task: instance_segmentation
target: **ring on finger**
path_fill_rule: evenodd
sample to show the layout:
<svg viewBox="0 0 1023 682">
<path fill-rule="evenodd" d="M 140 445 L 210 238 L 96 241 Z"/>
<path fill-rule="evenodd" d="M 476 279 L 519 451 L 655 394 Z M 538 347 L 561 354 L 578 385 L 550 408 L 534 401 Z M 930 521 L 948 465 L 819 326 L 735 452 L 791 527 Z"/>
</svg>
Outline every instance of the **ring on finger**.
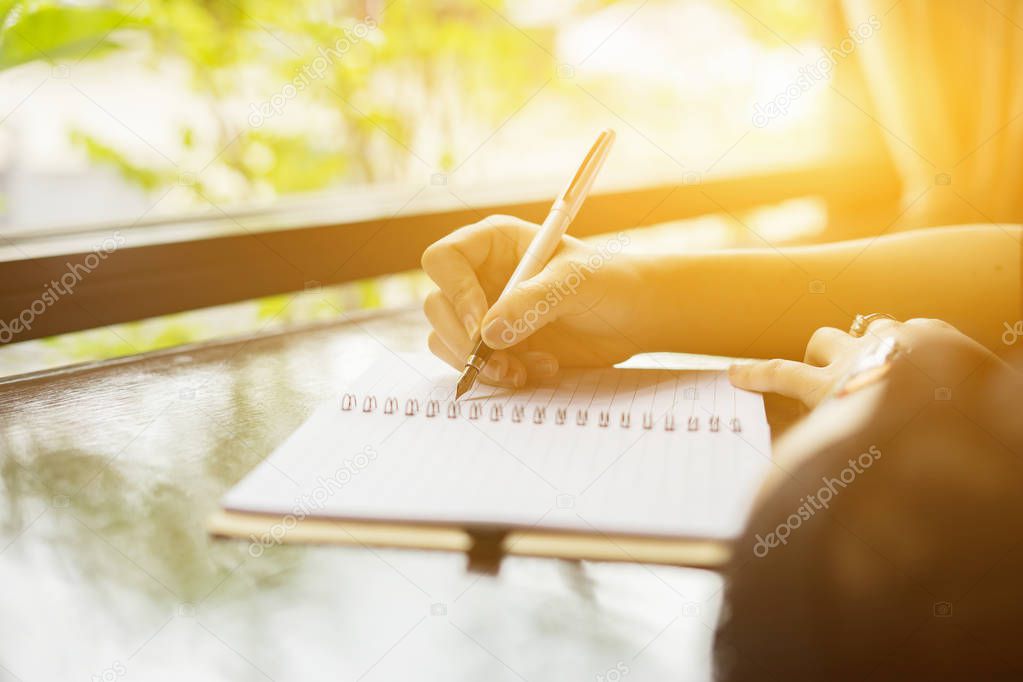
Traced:
<svg viewBox="0 0 1023 682">
<path fill-rule="evenodd" d="M 850 327 L 849 332 L 850 335 L 857 338 L 864 336 L 871 323 L 880 319 L 885 319 L 896 320 L 894 316 L 884 313 L 871 313 L 866 315 L 860 314 L 856 315 Z"/>
</svg>

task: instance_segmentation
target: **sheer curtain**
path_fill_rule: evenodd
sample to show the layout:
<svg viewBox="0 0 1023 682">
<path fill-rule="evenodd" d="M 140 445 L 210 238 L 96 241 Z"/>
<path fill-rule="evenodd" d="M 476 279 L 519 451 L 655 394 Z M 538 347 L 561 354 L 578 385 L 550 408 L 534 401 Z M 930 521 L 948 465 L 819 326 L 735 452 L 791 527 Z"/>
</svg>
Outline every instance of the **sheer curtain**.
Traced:
<svg viewBox="0 0 1023 682">
<path fill-rule="evenodd" d="M 909 227 L 955 223 L 1023 223 L 1023 0 L 843 0 L 850 27 L 868 21 L 872 14 L 880 23 L 880 29 L 859 47 L 878 120 L 904 182 L 904 206 L 906 212 L 899 224 Z"/>
</svg>

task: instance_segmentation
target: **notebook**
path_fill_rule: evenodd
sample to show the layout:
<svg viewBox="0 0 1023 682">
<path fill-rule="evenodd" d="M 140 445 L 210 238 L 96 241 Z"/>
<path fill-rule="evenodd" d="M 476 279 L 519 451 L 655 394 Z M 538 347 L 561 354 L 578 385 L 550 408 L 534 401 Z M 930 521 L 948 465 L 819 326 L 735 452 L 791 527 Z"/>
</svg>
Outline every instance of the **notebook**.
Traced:
<svg viewBox="0 0 1023 682">
<path fill-rule="evenodd" d="M 386 354 L 367 372 L 320 407 L 281 446 L 221 499 L 222 513 L 211 521 L 212 532 L 263 542 L 345 542 L 466 550 L 481 533 L 505 533 L 506 552 L 555 556 L 702 564 L 722 559 L 720 543 L 734 538 L 742 529 L 756 490 L 770 467 L 770 435 L 760 395 L 732 388 L 724 372 L 639 369 L 563 370 L 556 379 L 517 391 L 480 385 L 456 403 L 452 398 L 457 373 L 431 356 Z M 684 542 L 703 551 L 703 560 L 679 559 Z"/>
</svg>

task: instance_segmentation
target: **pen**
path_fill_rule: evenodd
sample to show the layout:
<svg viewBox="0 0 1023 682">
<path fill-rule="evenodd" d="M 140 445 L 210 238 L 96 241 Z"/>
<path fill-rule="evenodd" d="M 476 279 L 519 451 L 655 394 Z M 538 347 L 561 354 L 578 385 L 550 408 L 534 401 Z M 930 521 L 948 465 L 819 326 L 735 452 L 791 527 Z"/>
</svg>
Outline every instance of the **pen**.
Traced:
<svg viewBox="0 0 1023 682">
<path fill-rule="evenodd" d="M 530 243 L 525 253 L 495 303 L 520 283 L 539 273 L 548 262 L 557 248 L 562 237 L 584 202 L 600 169 L 607 157 L 615 138 L 614 130 L 605 129 L 599 135 L 566 188 L 555 201 L 541 227 Z M 456 401 L 474 386 L 478 376 L 493 352 L 480 338 L 474 338 L 474 348 L 467 359 L 456 389 Z"/>
</svg>

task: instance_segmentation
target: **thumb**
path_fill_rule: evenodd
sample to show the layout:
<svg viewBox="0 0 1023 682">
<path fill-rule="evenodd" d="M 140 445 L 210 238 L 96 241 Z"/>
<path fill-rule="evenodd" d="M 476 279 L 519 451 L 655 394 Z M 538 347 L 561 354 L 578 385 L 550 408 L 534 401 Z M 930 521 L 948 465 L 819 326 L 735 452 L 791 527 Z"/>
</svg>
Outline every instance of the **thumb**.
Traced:
<svg viewBox="0 0 1023 682">
<path fill-rule="evenodd" d="M 519 343 L 558 317 L 558 297 L 553 294 L 546 277 L 542 274 L 519 284 L 501 296 L 484 318 L 482 324 L 482 338 L 487 345 L 494 349 L 504 349 Z"/>
</svg>

